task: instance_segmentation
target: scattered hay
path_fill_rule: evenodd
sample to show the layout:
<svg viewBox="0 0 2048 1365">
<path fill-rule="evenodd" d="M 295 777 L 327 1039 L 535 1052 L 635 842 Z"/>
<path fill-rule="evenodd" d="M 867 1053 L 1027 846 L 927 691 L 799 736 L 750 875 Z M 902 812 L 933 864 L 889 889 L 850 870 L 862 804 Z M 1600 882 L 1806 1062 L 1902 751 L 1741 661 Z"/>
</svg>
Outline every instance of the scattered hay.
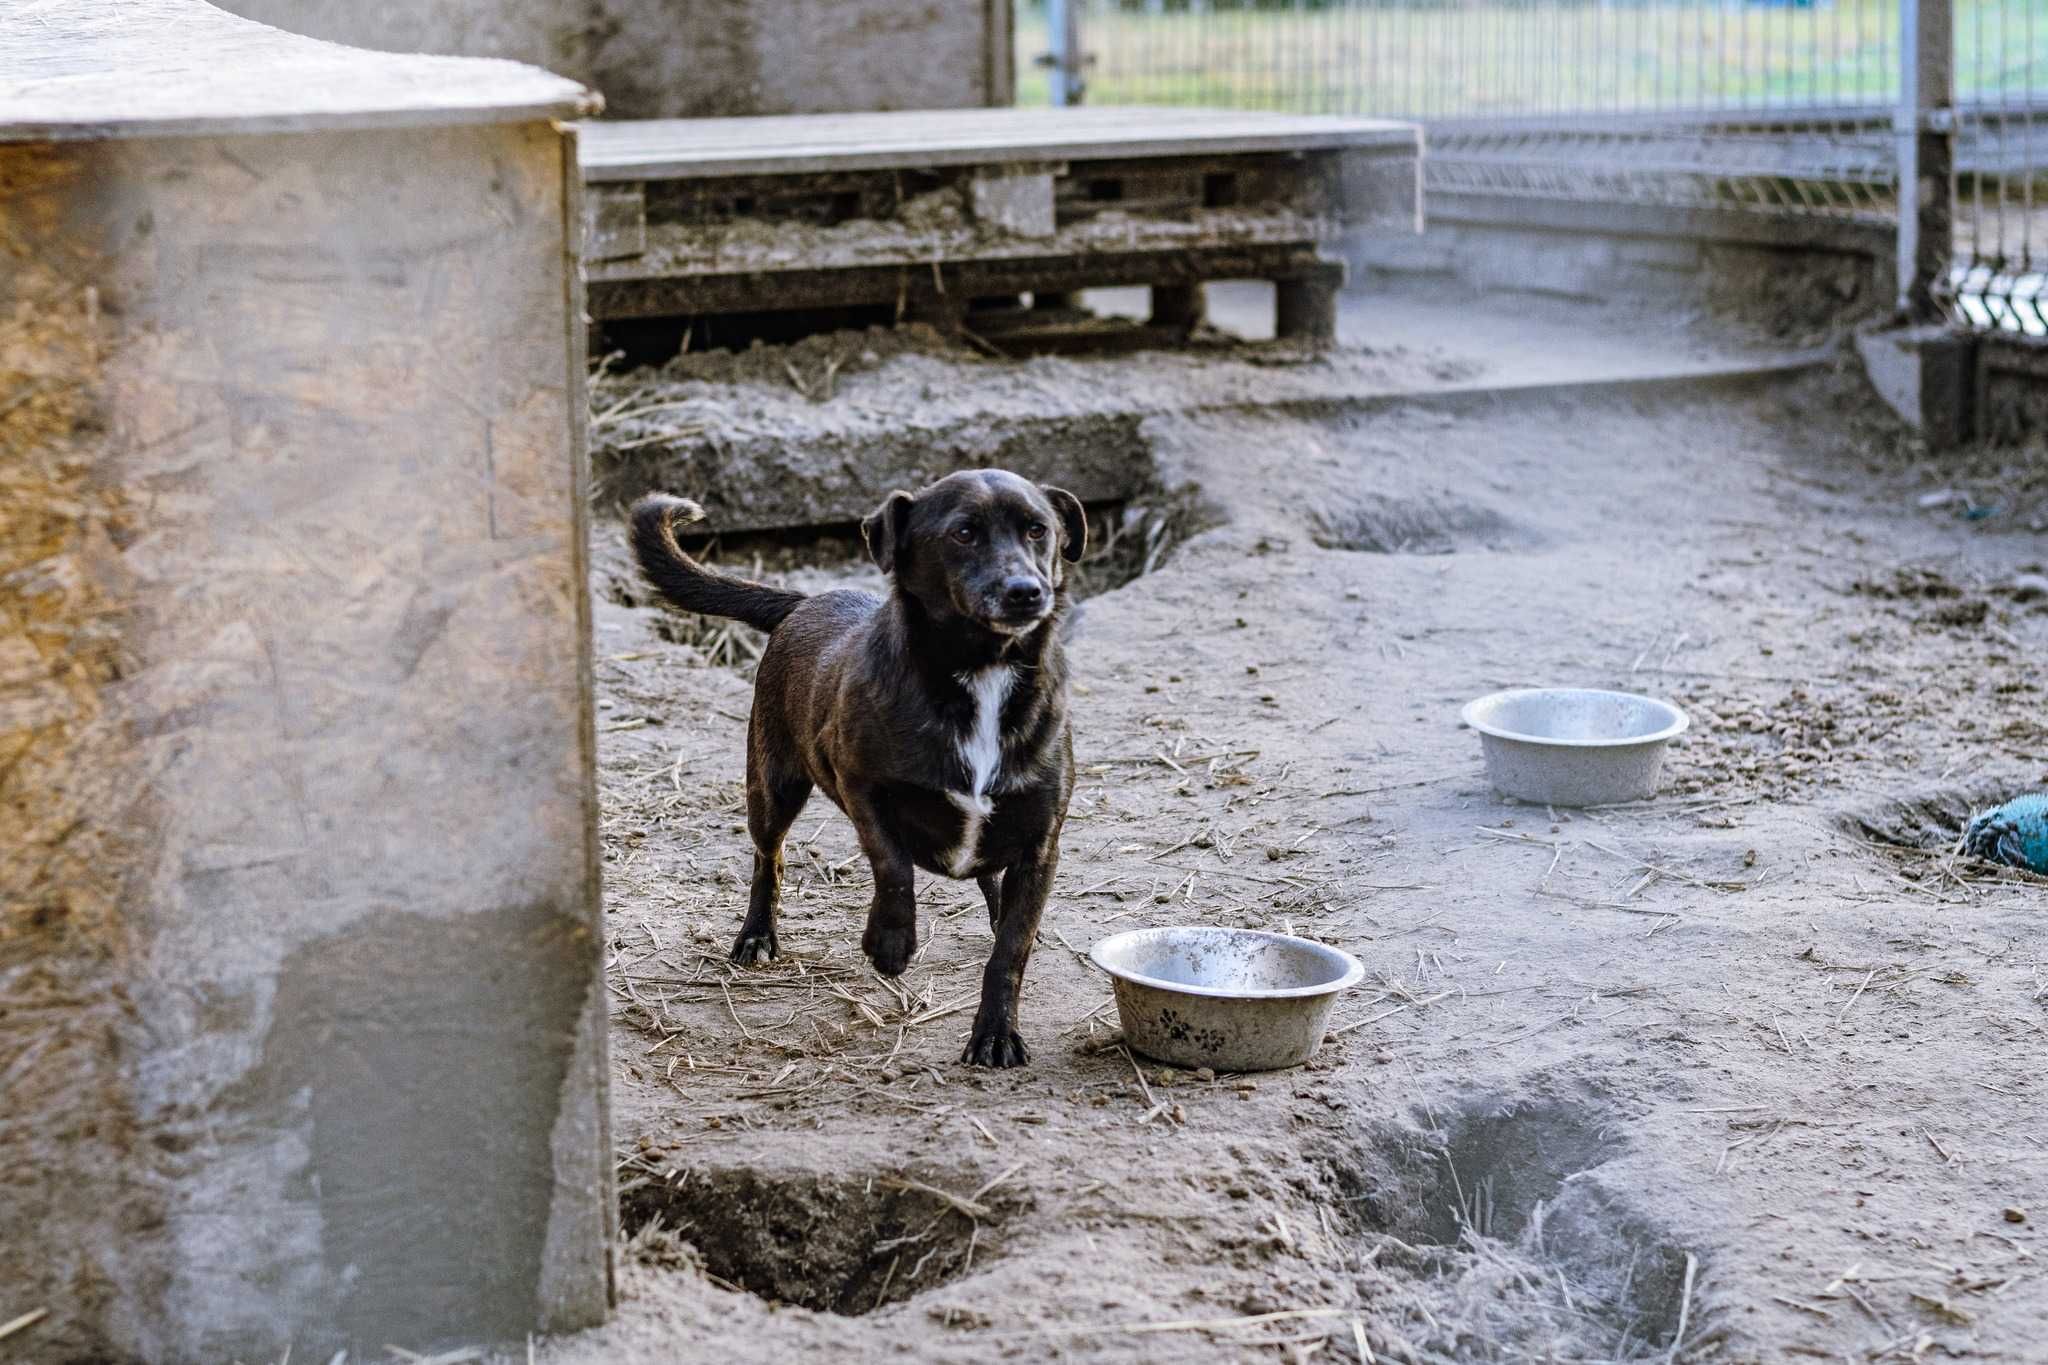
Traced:
<svg viewBox="0 0 2048 1365">
<path fill-rule="evenodd" d="M 1537 535 L 1496 510 L 1446 489 L 1414 496 L 1362 493 L 1334 505 L 1319 506 L 1309 511 L 1311 538 L 1321 548 L 1375 554 L 1444 555 L 1466 550 L 1528 549 L 1539 543 Z"/>
<path fill-rule="evenodd" d="M 1893 875 L 1905 883 L 1939 892 L 1946 890 L 1966 892 L 2005 886 L 2036 888 L 2048 886 L 2048 878 L 2026 870 L 1971 857 L 1964 852 L 1963 834 L 1973 815 L 2010 797 L 2015 789 L 2011 782 L 1981 780 L 1969 783 L 1933 787 L 1853 810 L 1838 818 L 1838 828 L 1892 864 Z"/>
</svg>

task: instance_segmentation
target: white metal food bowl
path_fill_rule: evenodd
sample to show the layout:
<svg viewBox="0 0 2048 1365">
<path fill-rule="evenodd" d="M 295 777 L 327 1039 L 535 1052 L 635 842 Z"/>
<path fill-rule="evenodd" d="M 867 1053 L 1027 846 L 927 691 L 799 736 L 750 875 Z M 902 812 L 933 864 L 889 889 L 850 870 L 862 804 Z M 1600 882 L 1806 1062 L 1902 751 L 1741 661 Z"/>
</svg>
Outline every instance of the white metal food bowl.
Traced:
<svg viewBox="0 0 2048 1365">
<path fill-rule="evenodd" d="M 1132 930 L 1095 943 L 1089 956 L 1111 977 L 1124 1035 L 1131 1049 L 1178 1066 L 1239 1072 L 1279 1069 L 1306 1062 L 1320 1044 L 1337 995 L 1361 979 L 1364 967 L 1351 954 L 1303 938 L 1254 930 L 1191 926 Z"/>
<path fill-rule="evenodd" d="M 1586 689 L 1519 689 L 1495 693 L 1467 704 L 1462 719 L 1481 736 L 1489 781 L 1500 793 L 1534 803 L 1572 807 L 1594 806 L 1648 798 L 1657 792 L 1666 746 L 1690 724 L 1684 712 L 1668 702 L 1626 693 Z"/>
</svg>

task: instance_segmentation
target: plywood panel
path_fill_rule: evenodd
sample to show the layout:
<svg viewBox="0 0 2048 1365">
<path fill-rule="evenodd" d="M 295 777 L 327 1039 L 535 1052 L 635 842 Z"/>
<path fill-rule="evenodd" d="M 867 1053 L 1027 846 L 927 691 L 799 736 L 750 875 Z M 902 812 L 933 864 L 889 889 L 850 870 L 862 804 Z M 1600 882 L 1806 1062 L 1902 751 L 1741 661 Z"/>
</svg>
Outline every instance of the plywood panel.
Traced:
<svg viewBox="0 0 2048 1365">
<path fill-rule="evenodd" d="M 1414 125 L 1380 120 L 1173 108 L 1080 108 L 1061 109 L 977 109 L 735 119 L 596 122 L 584 128 L 581 160 L 588 182 L 967 165 L 995 162 L 1037 162 L 1370 148 L 1413 157 L 1420 152 L 1420 132 Z"/>
<path fill-rule="evenodd" d="M 575 82 L 507 61 L 366 52 L 294 35 L 228 14 L 203 0 L 18 0 L 0 7 L 0 142 L 379 127 L 580 117 L 601 104 Z"/>
<path fill-rule="evenodd" d="M 587 1325 L 604 1316 L 610 1157 L 603 1129 L 603 1015 L 584 568 L 573 150 L 546 124 L 0 146 L 0 434 L 0 1149 L 0 1171 L 34 1175 L 0 1190 L 0 1278 L 12 1308 L 51 1311 L 6 1348 L 34 1360 L 318 1360 Z"/>
</svg>

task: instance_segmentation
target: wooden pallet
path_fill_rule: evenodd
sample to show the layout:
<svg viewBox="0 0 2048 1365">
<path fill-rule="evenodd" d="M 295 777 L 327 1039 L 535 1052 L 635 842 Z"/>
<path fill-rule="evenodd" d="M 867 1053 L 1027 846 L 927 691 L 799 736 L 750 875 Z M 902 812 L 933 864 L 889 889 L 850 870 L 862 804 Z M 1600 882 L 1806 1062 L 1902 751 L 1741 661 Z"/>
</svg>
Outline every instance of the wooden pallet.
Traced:
<svg viewBox="0 0 2048 1365">
<path fill-rule="evenodd" d="M 1201 284 L 1227 277 L 1276 282 L 1279 336 L 1329 340 L 1343 267 L 1322 249 L 1337 233 L 1362 227 L 1419 230 L 1420 133 L 1411 124 L 1196 109 L 1006 109 L 583 124 L 581 135 L 589 312 L 599 320 L 877 306 L 958 329 L 975 299 L 1056 298 L 1090 287 L 1146 284 L 1154 289 L 1154 328 L 1185 332 L 1201 320 Z"/>
</svg>

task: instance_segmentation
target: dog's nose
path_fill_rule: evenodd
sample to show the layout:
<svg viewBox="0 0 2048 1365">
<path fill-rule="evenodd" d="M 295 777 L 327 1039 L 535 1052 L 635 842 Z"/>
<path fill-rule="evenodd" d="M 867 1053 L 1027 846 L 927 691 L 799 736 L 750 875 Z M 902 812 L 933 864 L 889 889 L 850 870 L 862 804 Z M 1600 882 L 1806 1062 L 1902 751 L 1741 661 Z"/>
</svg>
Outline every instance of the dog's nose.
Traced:
<svg viewBox="0 0 2048 1365">
<path fill-rule="evenodd" d="M 1034 609 L 1042 605 L 1047 594 L 1043 584 L 1035 578 L 1019 576 L 1005 581 L 1004 602 L 1006 608 L 1017 610 Z"/>
</svg>

